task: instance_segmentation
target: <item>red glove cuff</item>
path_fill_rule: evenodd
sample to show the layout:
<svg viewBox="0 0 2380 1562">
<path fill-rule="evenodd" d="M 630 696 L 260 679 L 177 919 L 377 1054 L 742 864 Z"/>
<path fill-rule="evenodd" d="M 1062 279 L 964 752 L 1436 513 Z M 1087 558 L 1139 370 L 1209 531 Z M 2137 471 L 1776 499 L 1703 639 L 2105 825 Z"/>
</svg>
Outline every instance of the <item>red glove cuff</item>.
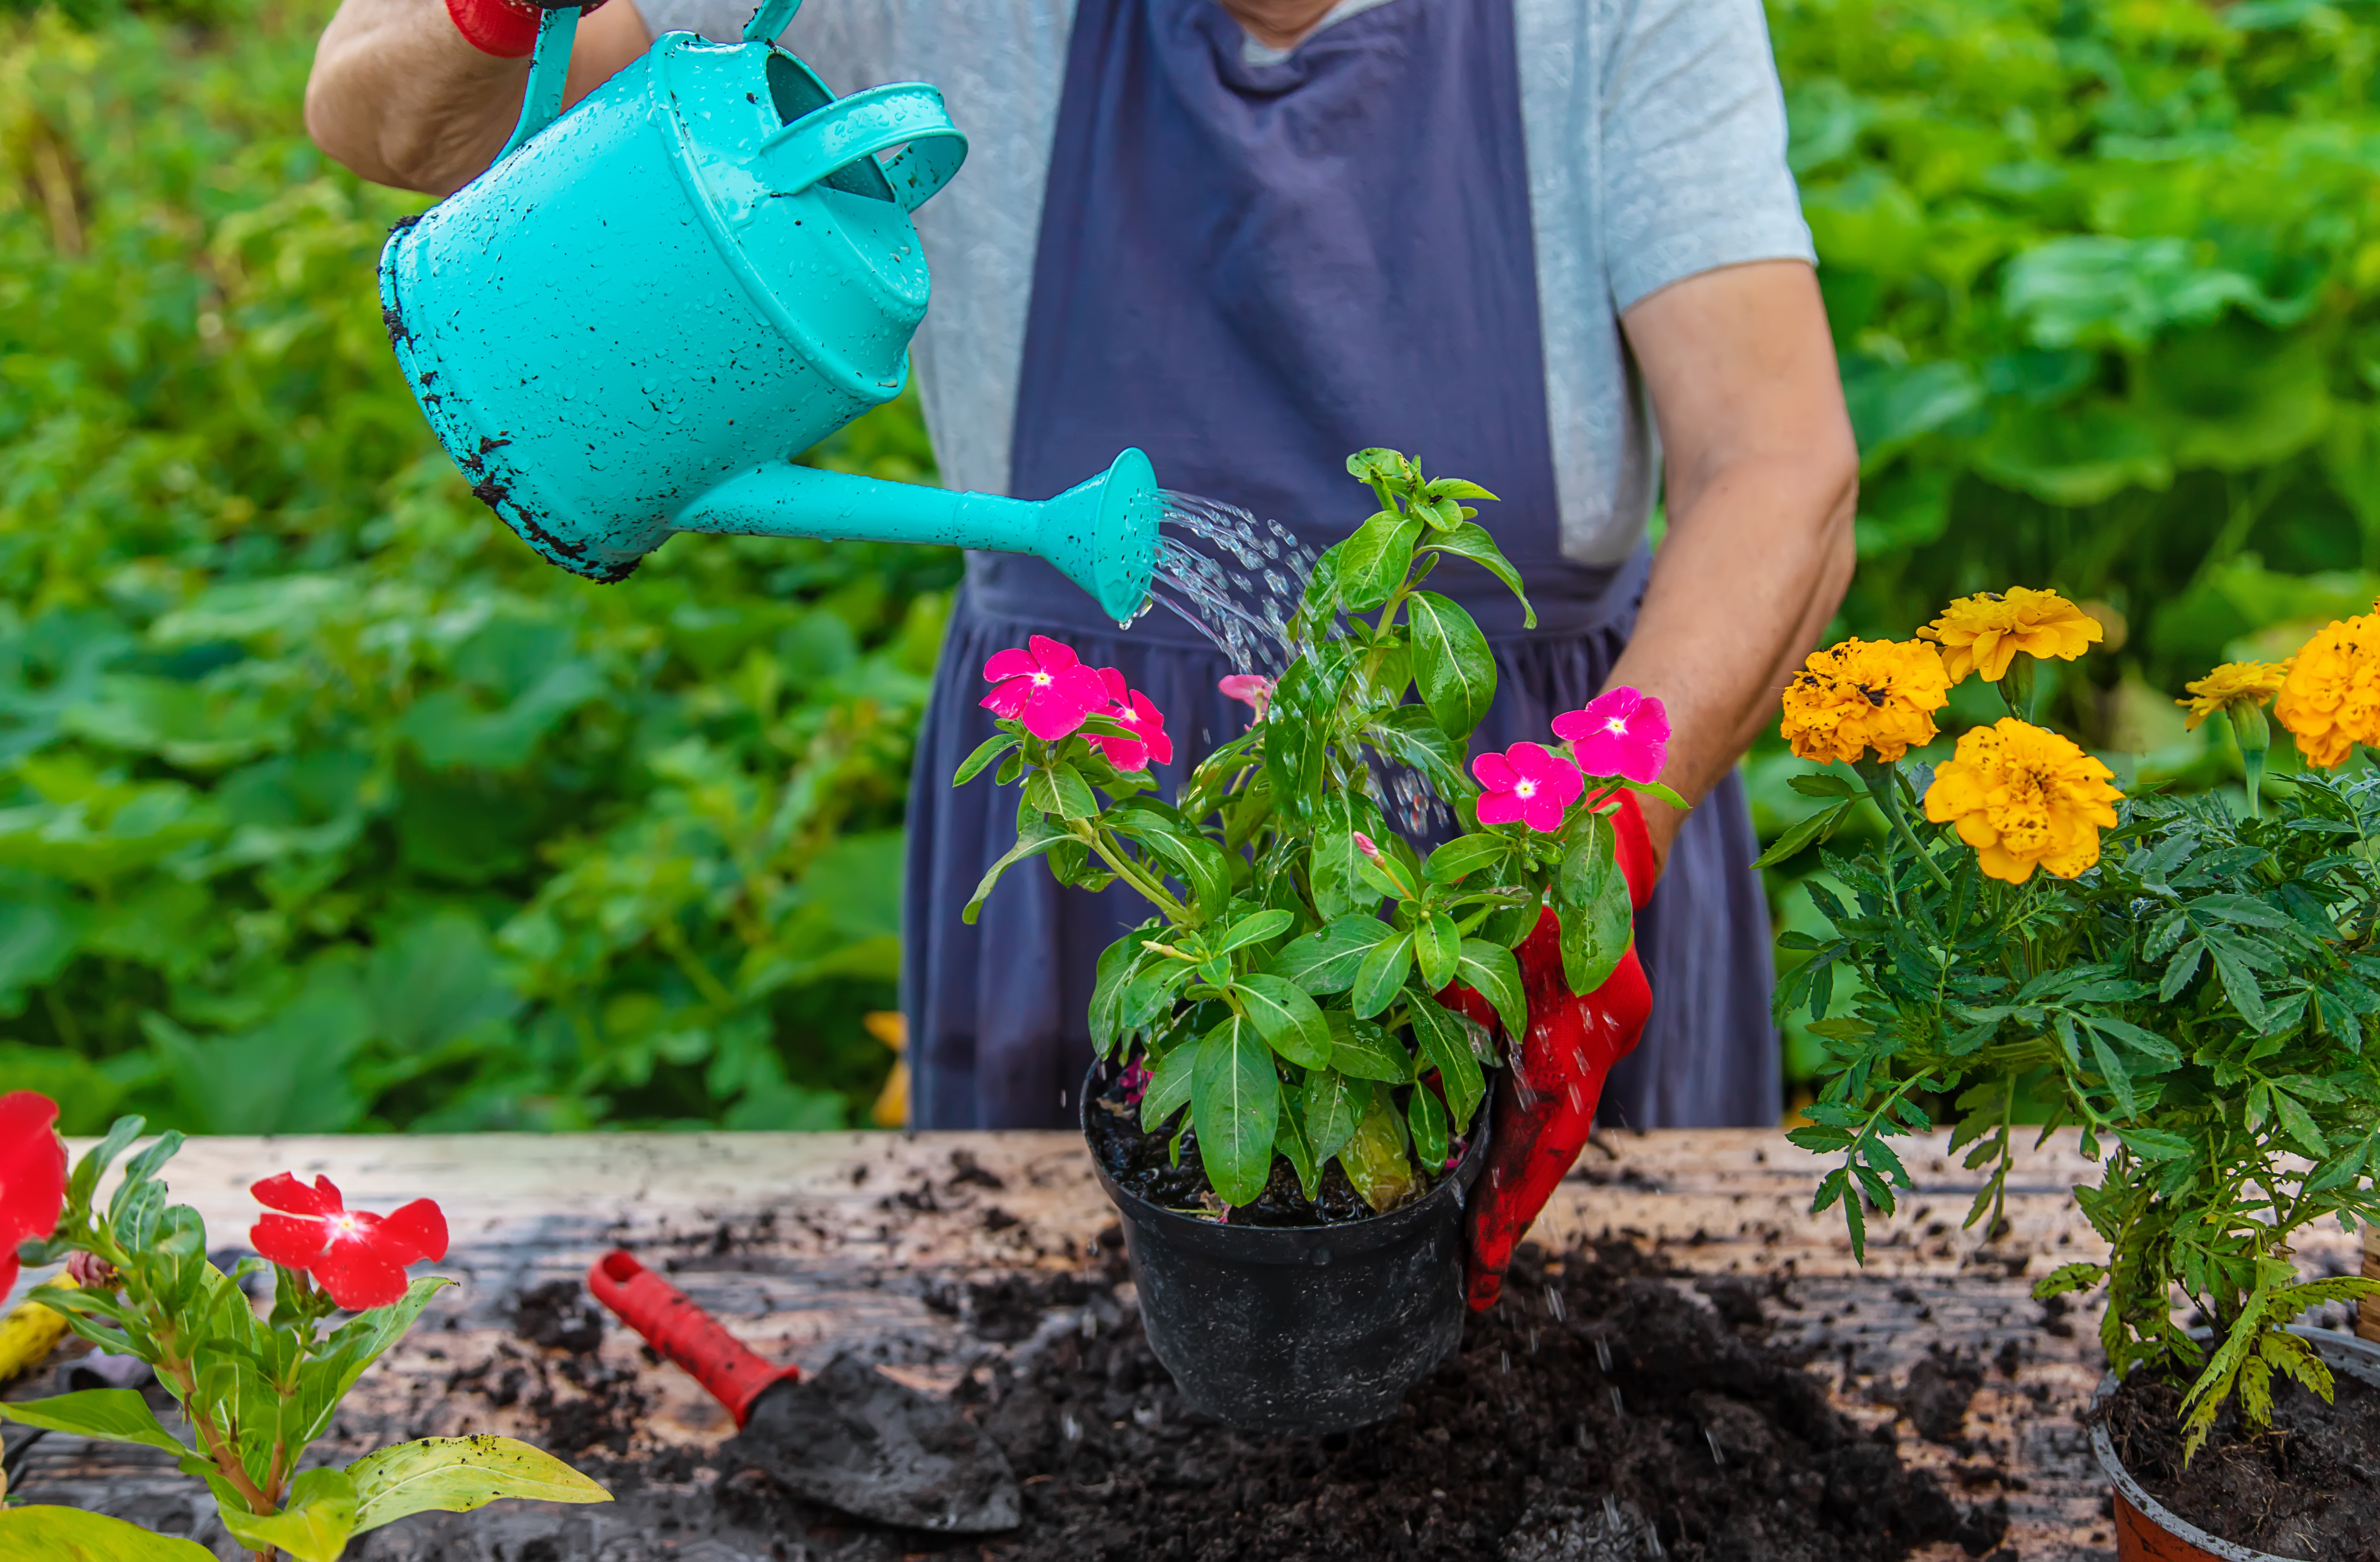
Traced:
<svg viewBox="0 0 2380 1562">
<path fill-rule="evenodd" d="M 501 58 L 519 58 L 533 53 L 541 16 L 540 8 L 519 0 L 445 0 L 448 16 L 466 41 L 483 54 Z"/>
</svg>

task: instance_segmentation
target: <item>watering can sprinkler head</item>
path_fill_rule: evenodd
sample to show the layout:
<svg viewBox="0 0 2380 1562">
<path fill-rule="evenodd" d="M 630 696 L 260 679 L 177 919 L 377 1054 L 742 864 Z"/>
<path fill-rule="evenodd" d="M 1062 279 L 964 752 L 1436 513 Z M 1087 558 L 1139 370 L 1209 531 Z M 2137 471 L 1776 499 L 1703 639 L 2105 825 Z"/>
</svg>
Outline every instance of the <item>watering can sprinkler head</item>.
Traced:
<svg viewBox="0 0 2380 1562">
<path fill-rule="evenodd" d="M 1137 615 L 1153 575 L 1160 501 L 1147 456 L 1126 450 L 1104 474 L 1040 503 L 865 478 L 798 466 L 781 454 L 803 450 L 901 391 L 930 285 L 911 214 L 958 170 L 966 148 L 932 86 L 897 83 L 836 99 L 797 58 L 767 42 L 790 18 L 795 0 L 769 0 L 735 45 L 674 32 L 557 118 L 577 9 L 545 12 L 518 129 L 495 163 L 469 186 L 392 234 L 380 262 L 383 315 L 400 364 L 434 431 L 483 501 L 548 560 L 591 578 L 616 581 L 675 531 L 696 531 L 948 544 L 1042 555 L 1122 622 Z"/>
</svg>

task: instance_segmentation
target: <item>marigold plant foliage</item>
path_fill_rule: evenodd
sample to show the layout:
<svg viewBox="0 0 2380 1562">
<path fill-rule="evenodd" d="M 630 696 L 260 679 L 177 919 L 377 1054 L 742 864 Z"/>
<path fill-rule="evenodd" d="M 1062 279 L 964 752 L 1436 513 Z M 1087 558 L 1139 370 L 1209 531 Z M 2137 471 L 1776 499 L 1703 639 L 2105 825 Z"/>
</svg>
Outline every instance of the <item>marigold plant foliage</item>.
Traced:
<svg viewBox="0 0 2380 1562">
<path fill-rule="evenodd" d="M 1779 985 L 1779 1019 L 1803 1011 L 1828 1047 L 1820 1092 L 1794 1142 L 1840 1161 L 1822 1181 L 1815 1207 L 1840 1205 L 1863 1256 L 1867 1208 L 1891 1215 L 1912 1181 L 1891 1140 L 1951 1121 L 1950 1149 L 1985 1177 L 1967 1220 L 1996 1217 L 2022 1126 L 2076 1124 L 2103 1178 L 2076 1193 L 2111 1259 L 2067 1265 L 2036 1285 L 2040 1297 L 2107 1286 L 2102 1340 L 2116 1369 L 2159 1371 L 2184 1386 L 2189 1447 L 2195 1450 L 2234 1398 L 2251 1428 L 2269 1423 L 2276 1373 L 2327 1396 L 2329 1370 L 2285 1325 L 2310 1306 L 2380 1291 L 2380 1281 L 2301 1279 L 2289 1256 L 2297 1234 L 2316 1221 L 2380 1219 L 2380 778 L 2368 764 L 2338 776 L 2308 771 L 2249 792 L 2246 817 L 2217 794 L 2119 793 L 2107 768 L 2068 737 L 2033 723 L 2029 702 L 2002 720 L 1968 730 L 1939 763 L 1871 758 L 1794 779 L 1798 790 L 1833 803 L 1770 856 L 1824 840 L 1872 799 L 1888 832 L 1857 854 L 1827 854 L 1828 882 L 1810 881 L 1826 932 L 1786 934 L 1785 946 L 1805 958 Z M 2265 699 L 2275 668 L 2210 673 L 2197 690 L 2262 759 Z M 2333 624 L 2296 656 L 2289 675 L 2327 655 L 2354 634 Z M 1998 684 L 2012 707 L 2032 684 L 2031 652 L 2019 649 Z M 2177 1294 L 2214 1323 L 2214 1345 L 2203 1347 L 2174 1321 Z"/>
</svg>

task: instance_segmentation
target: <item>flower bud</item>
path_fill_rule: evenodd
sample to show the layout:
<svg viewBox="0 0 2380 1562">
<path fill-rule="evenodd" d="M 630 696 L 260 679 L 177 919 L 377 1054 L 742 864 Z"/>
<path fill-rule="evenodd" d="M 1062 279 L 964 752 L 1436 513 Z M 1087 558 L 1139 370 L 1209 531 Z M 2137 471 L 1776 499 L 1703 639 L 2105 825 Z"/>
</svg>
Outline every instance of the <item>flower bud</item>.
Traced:
<svg viewBox="0 0 2380 1562">
<path fill-rule="evenodd" d="M 113 1291 L 121 1284 L 121 1277 L 115 1268 L 97 1254 L 84 1251 L 76 1251 L 67 1255 L 65 1265 L 67 1274 L 81 1290 L 98 1291 Z"/>
<path fill-rule="evenodd" d="M 1366 835 L 1359 830 L 1352 833 L 1354 842 L 1360 853 L 1371 861 L 1377 863 L 1382 861 L 1382 854 L 1374 842 Z"/>
</svg>

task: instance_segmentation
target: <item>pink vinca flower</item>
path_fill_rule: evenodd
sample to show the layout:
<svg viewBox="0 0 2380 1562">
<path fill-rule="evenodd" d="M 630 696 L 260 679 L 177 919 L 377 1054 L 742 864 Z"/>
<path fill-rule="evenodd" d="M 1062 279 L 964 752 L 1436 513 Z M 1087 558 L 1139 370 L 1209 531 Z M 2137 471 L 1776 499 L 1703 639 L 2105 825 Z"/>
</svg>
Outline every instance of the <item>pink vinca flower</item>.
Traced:
<svg viewBox="0 0 2380 1562">
<path fill-rule="evenodd" d="M 1098 712 L 1133 730 L 1138 736 L 1129 739 L 1090 733 L 1088 739 L 1119 770 L 1139 770 L 1151 761 L 1170 765 L 1173 753 L 1172 742 L 1164 728 L 1164 718 L 1145 694 L 1129 689 L 1121 672 L 1111 668 L 1098 671 L 1110 699 L 1110 708 Z"/>
<path fill-rule="evenodd" d="M 1358 850 L 1364 856 L 1376 863 L 1382 861 L 1382 854 L 1377 844 L 1365 832 L 1354 831 L 1351 836 Z"/>
<path fill-rule="evenodd" d="M 1108 691 L 1097 672 L 1081 664 L 1075 652 L 1063 643 L 1038 635 L 1031 637 L 1029 649 L 1010 648 L 995 654 L 986 662 L 982 675 L 999 685 L 978 703 L 1002 717 L 1020 720 L 1030 733 L 1045 741 L 1055 741 L 1076 732 L 1089 713 L 1107 702 Z"/>
<path fill-rule="evenodd" d="M 1583 793 L 1585 785 L 1578 769 L 1567 759 L 1534 743 L 1519 743 L 1501 754 L 1482 753 L 1473 760 L 1473 772 L 1486 790 L 1476 807 L 1481 824 L 1522 822 L 1538 832 L 1556 833 L 1561 829 L 1565 811 Z"/>
<path fill-rule="evenodd" d="M 1257 720 L 1265 720 L 1276 681 L 1261 674 L 1243 672 L 1230 675 L 1219 680 L 1218 688 L 1225 696 L 1249 705 L 1255 712 Z"/>
<path fill-rule="evenodd" d="M 1644 784 L 1657 781 L 1663 768 L 1670 728 L 1662 701 L 1624 686 L 1606 690 L 1582 709 L 1556 716 L 1551 725 L 1555 734 L 1572 744 L 1572 752 L 1582 771 L 1596 777 L 1619 777 Z"/>
</svg>

